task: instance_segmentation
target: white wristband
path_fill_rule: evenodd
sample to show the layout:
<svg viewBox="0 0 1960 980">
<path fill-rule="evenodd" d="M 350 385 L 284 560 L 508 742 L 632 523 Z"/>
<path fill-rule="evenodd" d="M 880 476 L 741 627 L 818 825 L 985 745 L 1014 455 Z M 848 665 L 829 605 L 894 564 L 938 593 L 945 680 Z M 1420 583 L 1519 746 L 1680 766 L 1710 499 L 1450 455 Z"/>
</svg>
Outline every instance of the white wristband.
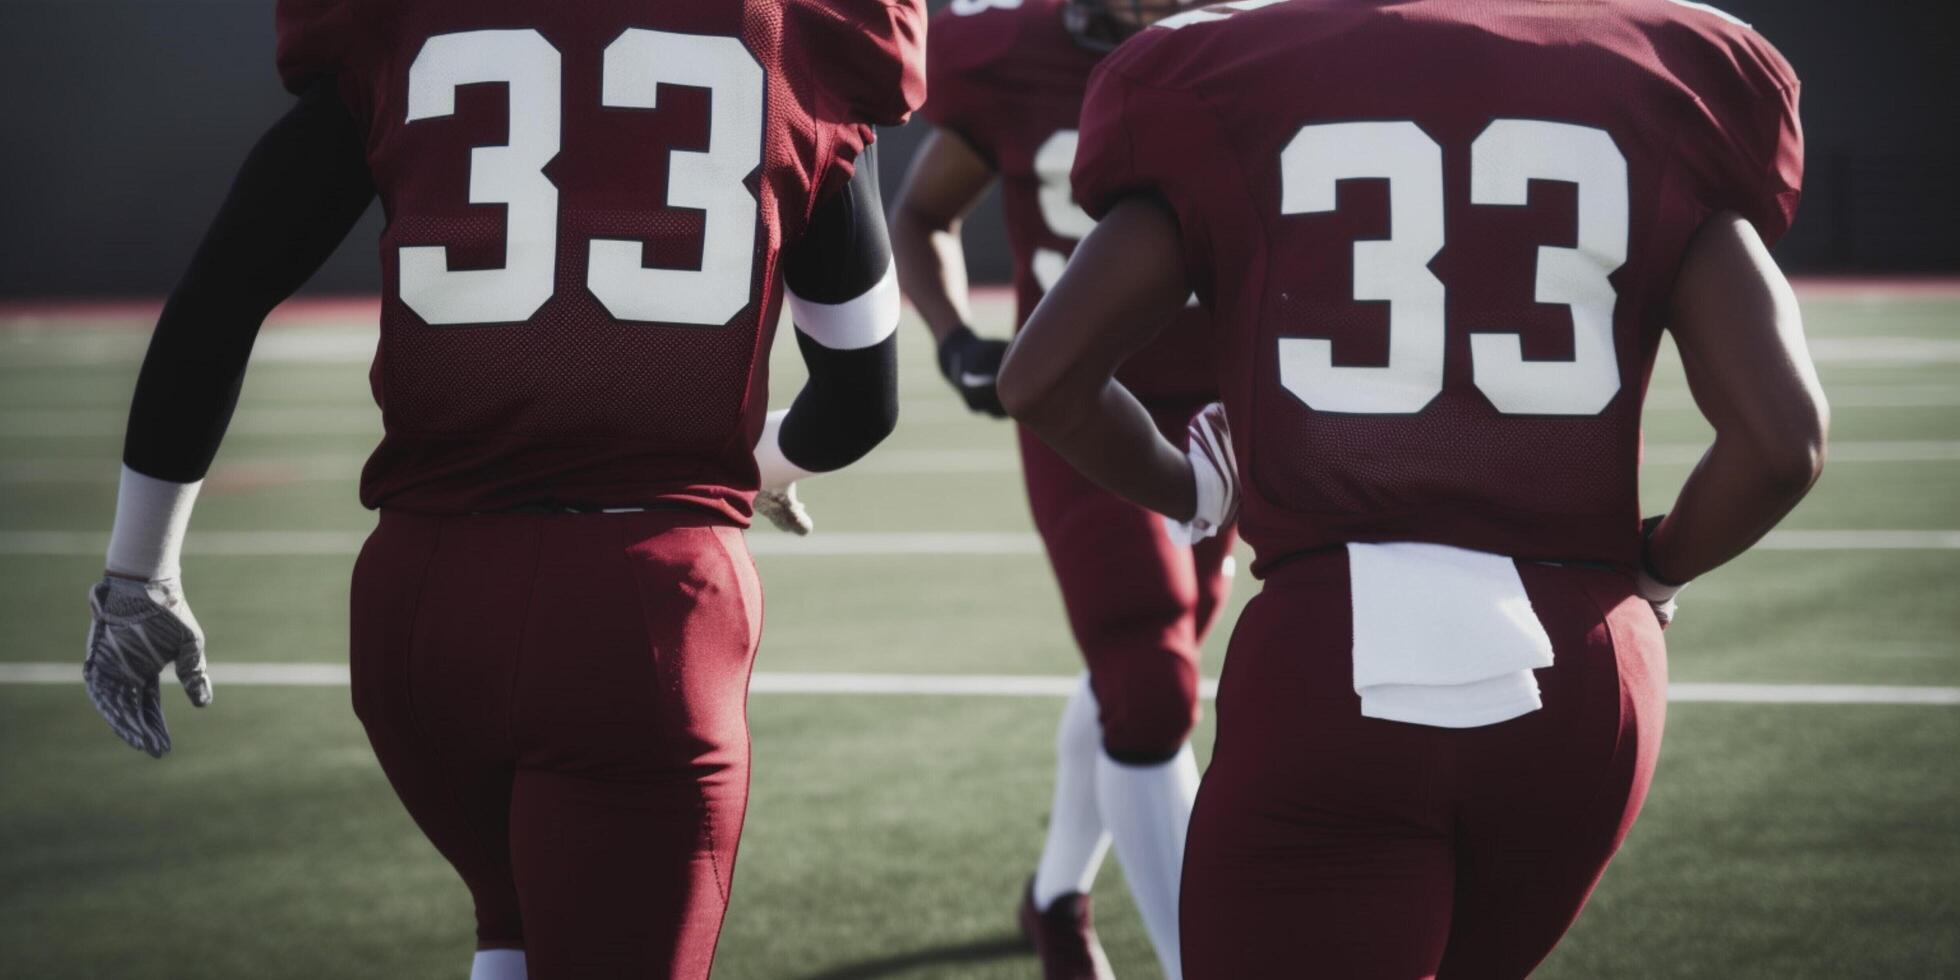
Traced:
<svg viewBox="0 0 1960 980">
<path fill-rule="evenodd" d="M 761 488 L 779 490 L 798 480 L 815 475 L 812 471 L 805 470 L 787 459 L 780 446 L 780 432 L 782 423 L 787 414 L 788 410 L 779 410 L 768 413 L 763 431 L 754 451 Z"/>
<path fill-rule="evenodd" d="M 151 581 L 179 577 L 181 549 L 192 510 L 202 482 L 178 483 L 150 477 L 123 466 L 121 475 L 116 512 L 106 559 L 107 571 Z"/>
</svg>

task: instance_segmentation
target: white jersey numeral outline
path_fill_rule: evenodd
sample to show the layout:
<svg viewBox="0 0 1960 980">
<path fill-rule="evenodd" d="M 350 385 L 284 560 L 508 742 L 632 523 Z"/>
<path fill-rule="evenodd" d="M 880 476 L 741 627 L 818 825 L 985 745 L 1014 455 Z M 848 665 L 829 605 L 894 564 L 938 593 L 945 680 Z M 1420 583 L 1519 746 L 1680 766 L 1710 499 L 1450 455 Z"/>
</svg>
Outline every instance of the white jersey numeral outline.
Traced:
<svg viewBox="0 0 1960 980">
<path fill-rule="evenodd" d="M 1382 179 L 1388 183 L 1391 227 L 1388 239 L 1353 242 L 1353 299 L 1388 302 L 1389 360 L 1385 366 L 1334 366 L 1328 339 L 1283 337 L 1277 342 L 1281 385 L 1314 410 L 1363 414 L 1413 414 L 1425 408 L 1443 390 L 1447 288 L 1428 267 L 1445 243 L 1443 149 L 1416 124 L 1407 120 L 1318 124 L 1302 127 L 1280 153 L 1281 214 L 1325 213 L 1334 210 L 1337 184 L 1344 179 Z M 1576 247 L 1540 246 L 1536 254 L 1535 299 L 1568 307 L 1574 328 L 1574 357 L 1568 361 L 1524 360 L 1521 339 L 1516 333 L 1477 332 L 1470 337 L 1474 383 L 1498 411 L 1508 414 L 1588 416 L 1604 411 L 1621 387 L 1612 327 L 1618 296 L 1609 278 L 1626 261 L 1630 228 L 1629 185 L 1625 157 L 1605 130 L 1546 120 L 1498 119 L 1489 125 L 1471 146 L 1471 205 L 1525 207 L 1533 179 L 1576 184 L 1578 196 Z"/>
<path fill-rule="evenodd" d="M 759 203 L 745 181 L 761 163 L 765 89 L 763 69 L 746 47 L 733 37 L 674 33 L 634 28 L 626 31 L 604 51 L 602 105 L 654 110 L 661 84 L 709 88 L 711 94 L 710 143 L 705 151 L 670 151 L 667 206 L 705 212 L 701 269 L 646 268 L 642 241 L 591 239 L 586 282 L 598 301 L 617 320 L 721 326 L 750 304 Z M 497 81 L 509 86 L 508 143 L 471 150 L 469 203 L 506 205 L 506 256 L 501 269 L 450 269 L 446 246 L 401 246 L 398 291 L 406 305 L 431 325 L 511 323 L 528 321 L 555 293 L 559 212 L 558 189 L 542 171 L 559 153 L 562 127 L 561 54 L 538 31 L 527 29 L 466 31 L 429 37 L 409 69 L 407 123 L 453 114 L 458 86 Z"/>
</svg>

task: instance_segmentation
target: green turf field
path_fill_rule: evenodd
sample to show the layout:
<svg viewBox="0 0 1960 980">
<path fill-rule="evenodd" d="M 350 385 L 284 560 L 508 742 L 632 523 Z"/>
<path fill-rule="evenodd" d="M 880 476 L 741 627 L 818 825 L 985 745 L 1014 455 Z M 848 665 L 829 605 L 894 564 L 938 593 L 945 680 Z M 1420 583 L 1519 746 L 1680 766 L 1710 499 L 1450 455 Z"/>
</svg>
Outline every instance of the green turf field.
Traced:
<svg viewBox="0 0 1960 980">
<path fill-rule="evenodd" d="M 339 687 L 226 686 L 227 663 L 344 663 L 348 547 L 373 521 L 354 501 L 354 476 L 379 427 L 364 384 L 371 326 L 313 321 L 268 329 L 236 423 L 198 507 L 185 577 L 209 639 L 218 703 L 195 715 L 174 689 L 166 691 L 177 751 L 156 763 L 110 737 L 76 684 L 0 683 L 0 977 L 462 977 L 472 945 L 467 895 L 392 798 Z M 1688 703 L 1672 707 L 1661 771 L 1647 811 L 1588 911 L 1541 977 L 1960 977 L 1960 704 Z M 1029 977 L 1034 968 L 1011 934 L 1013 902 L 1040 846 L 1058 701 L 1050 697 L 756 693 L 754 790 L 719 978 Z M 1078 668 L 1044 559 L 1026 548 L 1029 527 L 1007 426 L 967 416 L 933 372 L 922 329 L 907 324 L 904 416 L 897 435 L 859 469 L 803 488 L 822 535 L 965 532 L 1001 554 L 802 554 L 769 530 L 755 532 L 769 605 L 759 671 L 1067 676 Z M 1960 687 L 1960 545 L 1954 536 L 1785 538 L 1791 549 L 1755 553 L 1695 585 L 1669 638 L 1676 682 Z M 111 516 L 124 410 L 146 334 L 123 323 L 0 319 L 0 664 L 78 660 L 99 544 Z M 1785 526 L 1804 531 L 1960 531 L 1960 299 L 1809 296 L 1804 306 L 1835 410 L 1834 459 L 1818 489 Z M 1666 354 L 1647 419 L 1649 510 L 1662 509 L 1708 435 Z M 1158 976 L 1113 860 L 1098 891 L 1103 937 L 1123 978 Z M 791 346 L 777 351 L 777 402 L 787 402 L 800 373 Z M 1223 633 L 1208 643 L 1206 674 L 1217 673 Z M 991 323 L 1006 322 L 998 295 L 982 303 Z M 345 532 L 271 539 L 266 531 Z"/>
</svg>

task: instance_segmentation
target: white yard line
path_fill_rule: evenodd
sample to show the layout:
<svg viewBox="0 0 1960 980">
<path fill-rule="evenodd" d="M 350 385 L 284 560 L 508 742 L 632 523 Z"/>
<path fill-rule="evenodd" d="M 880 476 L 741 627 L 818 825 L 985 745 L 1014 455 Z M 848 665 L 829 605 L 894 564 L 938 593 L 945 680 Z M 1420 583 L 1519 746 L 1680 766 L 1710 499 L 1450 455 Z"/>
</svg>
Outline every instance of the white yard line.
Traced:
<svg viewBox="0 0 1960 980">
<path fill-rule="evenodd" d="M 237 412 L 229 432 L 251 435 L 380 435 L 380 414 L 372 406 L 350 406 L 248 406 Z M 96 407 L 59 409 L 0 409 L 0 437 L 19 438 L 121 437 L 128 418 L 124 410 Z M 1826 385 L 1826 393 L 1834 409 L 1960 407 L 1960 385 L 1907 383 L 1894 385 Z M 984 422 L 952 400 L 933 399 L 906 404 L 901 413 L 900 426 L 922 428 L 943 425 L 966 425 Z M 1657 388 L 1650 391 L 1645 405 L 1649 411 L 1695 411 L 1694 403 L 1685 388 Z"/>
<path fill-rule="evenodd" d="M 1834 408 L 1903 408 L 1960 406 L 1960 384 L 1837 385 L 1825 385 L 1825 393 Z M 1694 410 L 1695 406 L 1689 393 L 1684 387 L 1651 388 L 1645 405 L 1650 410 Z"/>
<path fill-rule="evenodd" d="M 1913 550 L 1960 550 L 1960 531 L 1880 530 L 1778 530 L 1772 532 L 1754 547 L 1772 551 Z"/>
<path fill-rule="evenodd" d="M 847 556 L 1012 556 L 1041 554 L 1040 542 L 1032 532 L 819 532 L 802 539 L 764 530 L 747 536 L 750 550 L 756 555 Z M 367 534 L 361 531 L 241 531 L 207 530 L 189 534 L 187 549 L 191 555 L 237 557 L 343 556 L 356 554 Z M 1960 550 L 1960 530 L 1778 530 L 1756 546 L 1770 551 L 1827 551 L 1868 550 L 1887 551 Z M 101 555 L 106 547 L 107 533 L 84 531 L 0 531 L 0 556 L 80 557 Z"/>
<path fill-rule="evenodd" d="M 1786 704 L 1837 704 L 1960 705 L 1960 687 L 1872 685 L 1808 685 L 1786 684 L 1676 683 L 1669 686 L 1669 700 L 1676 702 Z"/>
<path fill-rule="evenodd" d="M 260 483 L 325 482 L 355 482 L 367 457 L 361 454 L 321 453 L 288 455 L 242 456 L 233 461 L 221 461 L 213 467 L 209 479 L 215 484 L 229 481 Z M 1018 472 L 1019 458 L 1015 451 L 1002 449 L 883 449 L 852 466 L 848 472 L 885 475 L 1007 473 Z M 0 460 L 0 484 L 24 485 L 45 484 L 115 484 L 120 477 L 121 461 L 113 456 L 20 458 Z M 1960 442 L 1954 443 L 1954 458 L 1960 459 Z"/>
<path fill-rule="evenodd" d="M 214 466 L 209 479 L 215 485 L 238 483 L 355 482 L 366 457 L 359 454 L 323 453 L 299 455 L 246 456 Z M 877 451 L 845 472 L 884 475 L 935 475 L 1010 474 L 1019 472 L 1019 453 L 1003 449 L 889 449 Z M 114 484 L 120 476 L 120 462 L 112 456 L 86 457 L 19 458 L 0 461 L 0 485 L 75 484 Z M 1830 448 L 1830 464 L 1960 462 L 1960 440 L 1869 440 L 1833 442 Z M 1648 443 L 1644 462 L 1657 465 L 1690 464 L 1702 458 L 1706 443 Z"/>
<path fill-rule="evenodd" d="M 368 534 L 361 531 L 234 531 L 206 530 L 189 536 L 195 540 L 192 553 L 232 557 L 339 556 L 356 554 Z M 0 531 L 0 555 L 56 557 L 97 555 L 106 551 L 107 536 L 105 532 L 73 531 Z"/>
<path fill-rule="evenodd" d="M 1829 446 L 1829 464 L 1949 462 L 1960 461 L 1960 440 L 1867 440 L 1863 441 L 1834 441 Z M 1692 463 L 1701 459 L 1708 447 L 1706 443 L 1649 443 L 1645 448 L 1644 462 L 1651 464 L 1677 464 Z"/>
<path fill-rule="evenodd" d="M 297 455 L 240 456 L 237 461 L 216 463 L 208 478 L 214 482 L 230 480 L 261 482 L 338 481 L 353 483 L 358 477 L 367 457 L 363 454 L 322 453 Z M 111 456 L 82 457 L 18 458 L 0 461 L 0 484 L 66 484 L 117 483 L 120 477 L 121 460 Z"/>
<path fill-rule="evenodd" d="M 1904 336 L 1836 336 L 1810 338 L 1808 344 L 1813 359 L 1820 363 L 1868 365 L 1903 366 L 1960 362 L 1960 340 Z"/>
<path fill-rule="evenodd" d="M 241 411 L 235 416 L 228 430 L 230 434 L 259 435 L 368 435 L 378 438 L 381 432 L 381 415 L 374 407 L 320 407 L 302 408 L 256 407 Z M 0 437 L 30 438 L 122 437 L 127 420 L 126 411 L 103 409 L 74 409 L 52 410 L 0 410 Z"/>
<path fill-rule="evenodd" d="M 1066 698 L 1080 684 L 1079 677 L 1062 675 L 959 675 L 852 673 L 791 673 L 759 672 L 753 675 L 750 692 L 762 694 Z M 1960 687 L 1918 686 L 1696 683 L 1674 683 L 1668 688 L 1671 702 L 1797 704 L 1960 705 Z M 328 663 L 222 663 L 213 665 L 214 680 L 219 686 L 268 687 L 342 687 L 350 683 L 346 666 Z M 23 685 L 71 684 L 80 682 L 80 665 L 69 663 L 0 663 L 0 684 Z M 1217 682 L 1208 678 L 1201 683 L 1201 697 L 1215 698 Z"/>
</svg>

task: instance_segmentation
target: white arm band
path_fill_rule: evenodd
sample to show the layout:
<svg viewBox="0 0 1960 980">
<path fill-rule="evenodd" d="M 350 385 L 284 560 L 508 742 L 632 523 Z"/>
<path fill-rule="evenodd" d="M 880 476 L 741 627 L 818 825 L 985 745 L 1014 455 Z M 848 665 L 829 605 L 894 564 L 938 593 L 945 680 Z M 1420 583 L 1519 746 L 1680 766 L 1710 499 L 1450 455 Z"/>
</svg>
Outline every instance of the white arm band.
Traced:
<svg viewBox="0 0 1960 980">
<path fill-rule="evenodd" d="M 123 466 L 121 475 L 116 512 L 106 559 L 107 571 L 152 581 L 179 577 L 182 545 L 194 503 L 202 482 L 179 483 L 153 478 Z"/>
<path fill-rule="evenodd" d="M 800 331 L 824 347 L 835 350 L 854 350 L 875 346 L 895 332 L 901 313 L 901 300 L 894 266 L 889 261 L 881 279 L 864 293 L 840 303 L 822 303 L 801 298 L 792 290 L 785 290 L 793 324 Z"/>
<path fill-rule="evenodd" d="M 780 432 L 783 421 L 788 413 L 787 409 L 768 412 L 763 431 L 754 451 L 759 474 L 759 483 L 763 489 L 781 489 L 796 481 L 815 475 L 812 471 L 805 470 L 787 459 L 780 446 Z"/>
</svg>

